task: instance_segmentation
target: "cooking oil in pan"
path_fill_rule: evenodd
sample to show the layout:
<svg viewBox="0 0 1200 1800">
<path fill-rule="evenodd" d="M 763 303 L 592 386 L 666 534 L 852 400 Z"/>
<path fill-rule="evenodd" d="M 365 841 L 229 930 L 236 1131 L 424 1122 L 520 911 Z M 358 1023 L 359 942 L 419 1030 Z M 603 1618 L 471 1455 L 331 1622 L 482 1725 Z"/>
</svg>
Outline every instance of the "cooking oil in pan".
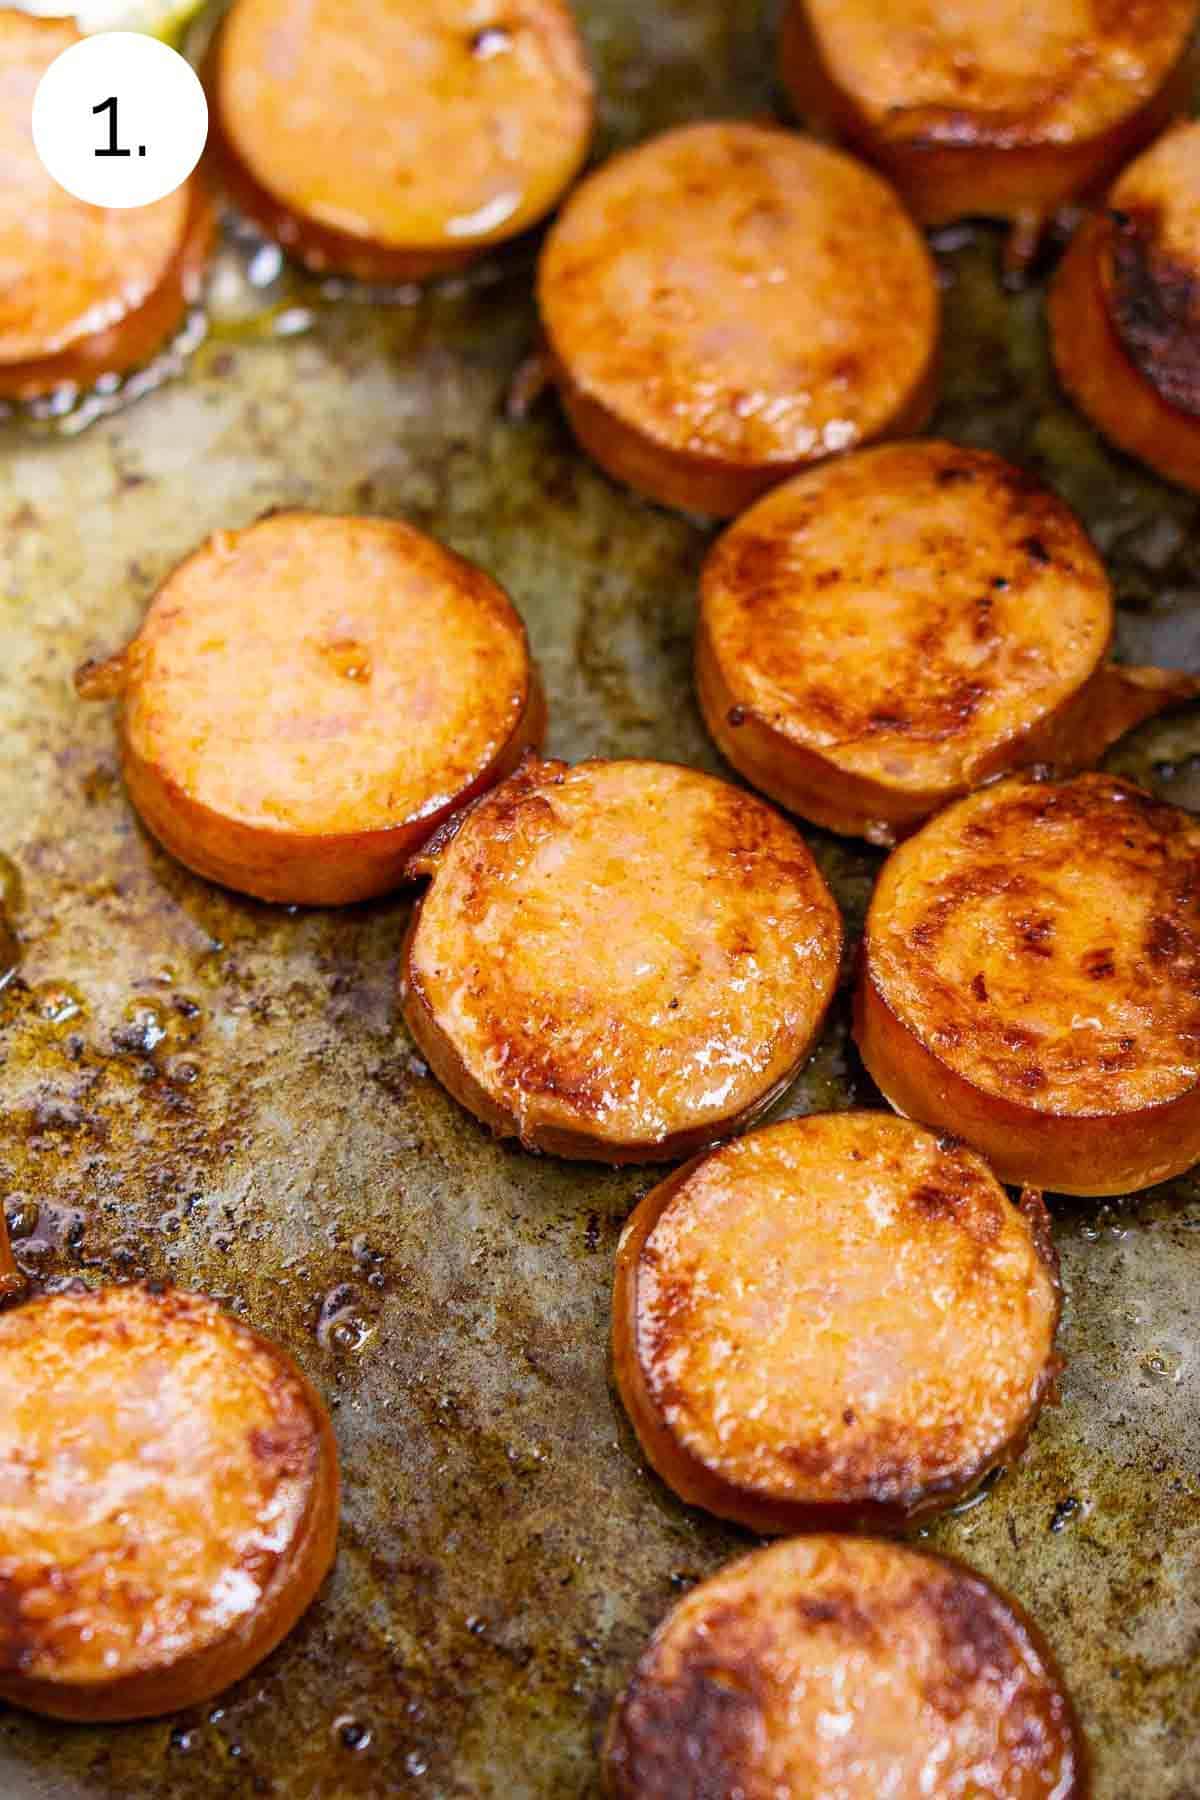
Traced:
<svg viewBox="0 0 1200 1800">
<path fill-rule="evenodd" d="M 0 852 L 0 990 L 7 986 L 20 964 L 20 945 L 14 925 L 14 916 L 20 910 L 22 891 L 20 874 L 15 864 L 4 854 Z"/>
</svg>

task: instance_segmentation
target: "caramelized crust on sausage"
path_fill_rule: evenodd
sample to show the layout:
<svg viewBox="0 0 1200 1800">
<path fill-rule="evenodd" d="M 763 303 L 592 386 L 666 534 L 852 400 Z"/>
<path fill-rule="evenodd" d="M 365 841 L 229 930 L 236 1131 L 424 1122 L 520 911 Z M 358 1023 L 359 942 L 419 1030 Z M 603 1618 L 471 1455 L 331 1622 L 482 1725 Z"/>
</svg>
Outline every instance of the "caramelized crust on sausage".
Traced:
<svg viewBox="0 0 1200 1800">
<path fill-rule="evenodd" d="M 1064 385 L 1104 435 L 1172 480 L 1200 490 L 1200 188 L 1200 123 L 1179 126 L 1131 165 L 1111 190 L 1106 210 L 1090 219 L 1075 237 L 1050 292 L 1050 318 L 1055 361 Z"/>
<path fill-rule="evenodd" d="M 1082 1194 L 1123 1193 L 1169 1178 L 1200 1160 L 1200 823 L 1125 782 L 1094 773 L 1057 785 L 1017 778 L 993 785 L 942 813 L 892 855 L 881 874 L 868 915 L 855 1033 L 868 1069 L 897 1110 L 959 1134 L 986 1155 L 1004 1180 Z"/>
<path fill-rule="evenodd" d="M 123 695 L 122 739 L 126 784 L 144 822 L 175 856 L 201 874 L 267 900 L 334 905 L 380 893 L 400 883 L 408 857 L 450 812 L 511 769 L 544 728 L 544 709 L 522 622 L 504 592 L 483 572 L 402 522 L 296 513 L 274 514 L 244 530 L 216 534 L 166 579 L 132 645 L 112 662 L 80 671 L 84 696 Z"/>
<path fill-rule="evenodd" d="M 290 1357 L 201 1297 L 136 1286 L 59 1292 L 0 1315 L 0 1695 L 12 1703 L 57 1717 L 94 1720 L 140 1717 L 196 1704 L 237 1679 L 276 1646 L 313 1598 L 335 1555 L 338 1488 L 336 1452 L 326 1410 Z"/>
<path fill-rule="evenodd" d="M 755 1551 L 692 1590 L 659 1627 L 614 1711 L 606 1745 L 606 1775 L 613 1800 L 781 1800 L 951 1799 L 1086 1800 L 1088 1785 L 1082 1739 L 1050 1653 L 1037 1630 L 1015 1605 L 967 1567 L 893 1542 L 819 1534 Z"/>
<path fill-rule="evenodd" d="M 244 211 L 308 265 L 380 280 L 419 279 L 463 267 L 496 244 L 530 228 L 553 207 L 584 161 L 592 128 L 593 87 L 581 41 L 564 0 L 414 0 L 316 0 L 300 9 L 285 0 L 237 0 L 220 32 L 210 69 L 216 148 L 235 198 Z"/>
<path fill-rule="evenodd" d="M 498 1133 L 559 1155 L 619 1162 L 665 1160 L 708 1143 L 761 1112 L 791 1080 L 811 1048 L 836 982 L 841 942 L 839 913 L 801 837 L 763 802 L 695 770 L 651 762 L 540 762 L 533 759 L 456 822 L 415 862 L 414 872 L 434 877 L 415 914 L 402 969 L 403 1015 L 424 1056 L 452 1094 Z"/>
<path fill-rule="evenodd" d="M 709 1153 L 667 1179 L 640 1202 L 621 1239 L 614 1290 L 613 1347 L 617 1385 L 649 1461 L 680 1497 L 760 1532 L 782 1533 L 831 1525 L 895 1525 L 948 1506 L 1021 1449 L 1058 1366 L 1053 1351 L 1060 1296 L 1044 1207 L 1033 1193 L 1018 1210 L 978 1155 L 888 1113 L 852 1113 L 788 1119 Z"/>
<path fill-rule="evenodd" d="M 1192 123 L 1168 134 L 1126 171 L 1110 191 L 1108 212 L 1112 230 L 1108 256 L 1102 261 L 1102 275 L 1113 325 L 1129 358 L 1166 402 L 1193 416 L 1200 414 L 1200 165 L 1200 125 Z"/>
<path fill-rule="evenodd" d="M 161 201 L 135 208 L 105 210 L 74 199 L 51 178 L 36 153 L 29 123 L 35 89 L 49 64 L 81 37 L 73 22 L 0 9 L 0 74 L 5 92 L 0 114 L 0 398 L 29 399 L 68 383 L 87 386 L 103 373 L 122 373 L 149 359 L 179 325 L 188 300 L 195 297 L 212 230 L 211 208 L 195 178 Z"/>
<path fill-rule="evenodd" d="M 1096 760 L 1113 739 L 1150 714 L 1200 693 L 1193 677 L 1107 664 L 1114 614 L 1108 578 L 1082 527 L 1063 502 L 1023 471 L 988 453 L 932 441 L 875 447 L 796 477 L 760 501 L 719 540 L 705 564 L 696 652 L 697 691 L 710 733 L 739 772 L 787 807 L 831 829 L 889 843 L 952 798 L 1006 770 L 1038 764 L 1069 772 Z"/>
<path fill-rule="evenodd" d="M 932 264 L 922 240 L 885 183 L 850 158 L 799 135 L 748 123 L 687 125 L 614 158 L 577 189 L 547 238 L 539 273 L 539 301 L 564 406 L 580 441 L 609 473 L 662 502 L 717 514 L 735 513 L 788 472 L 873 438 L 919 429 L 932 405 L 940 307 Z"/>
<path fill-rule="evenodd" d="M 844 136 L 891 177 L 922 222 L 937 224 L 968 214 L 995 215 L 1033 226 L 1083 191 L 1104 180 L 1190 102 L 1194 63 L 1187 50 L 1199 10 L 1195 0 L 1045 0 L 889 0 L 791 0 L 781 47 L 783 77 L 801 114 Z"/>
</svg>

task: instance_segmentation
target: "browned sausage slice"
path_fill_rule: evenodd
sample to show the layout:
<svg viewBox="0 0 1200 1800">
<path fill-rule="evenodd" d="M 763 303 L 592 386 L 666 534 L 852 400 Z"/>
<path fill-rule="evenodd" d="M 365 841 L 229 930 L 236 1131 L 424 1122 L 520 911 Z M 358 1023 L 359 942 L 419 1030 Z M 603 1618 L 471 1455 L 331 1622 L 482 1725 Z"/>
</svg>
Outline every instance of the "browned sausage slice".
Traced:
<svg viewBox="0 0 1200 1800">
<path fill-rule="evenodd" d="M 840 915 L 803 840 L 784 820 L 755 798 L 695 770 L 642 761 L 529 762 L 448 828 L 414 863 L 433 879 L 417 910 L 403 962 L 404 1017 L 424 1056 L 451 1093 L 498 1133 L 559 1155 L 622 1162 L 665 1160 L 711 1142 L 761 1112 L 791 1079 L 809 1052 L 836 982 L 841 942 Z"/>
<path fill-rule="evenodd" d="M 569 9 L 561 0 L 316 0 L 299 8 L 289 0 L 236 0 L 220 32 L 212 68 L 215 138 L 234 197 L 246 213 L 308 265 L 380 280 L 413 280 L 459 268 L 536 223 L 553 207 L 584 161 L 592 128 L 593 92 L 586 57 Z"/>
<path fill-rule="evenodd" d="M 975 213 L 1016 221 L 1026 248 L 1033 246 L 1039 226 L 1066 202 L 1112 174 L 1175 115 L 1189 108 L 1195 69 L 1187 47 L 1200 10 L 1195 0 L 1144 0 L 1121 6 L 1095 0 L 888 0 L 790 0 L 781 47 L 783 77 L 801 114 L 841 134 L 890 176 L 922 222 L 937 224 Z"/>
<path fill-rule="evenodd" d="M 122 696 L 122 750 L 128 792 L 147 826 L 173 854 L 199 874 L 269 901 L 341 905 L 397 886 L 409 856 L 453 810 L 511 769 L 544 729 L 544 705 L 521 621 L 504 592 L 482 571 L 402 522 L 300 513 L 273 514 L 242 531 L 218 533 L 167 577 L 132 645 L 109 663 L 85 666 L 77 680 L 84 697 Z"/>
<path fill-rule="evenodd" d="M 1174 1176 L 1200 1160 L 1200 822 L 1121 780 L 1091 773 L 1057 785 L 1017 777 L 991 786 L 944 811 L 891 855 L 880 876 L 868 914 L 855 1031 L 863 1059 L 880 1088 L 899 1111 L 960 1135 L 986 1155 L 1003 1180 L 1081 1195 L 1128 1193 Z"/>
<path fill-rule="evenodd" d="M 326 1410 L 290 1357 L 201 1297 L 141 1287 L 111 1287 L 97 1291 L 66 1291 L 31 1301 L 0 1317 L 0 1691 L 6 1701 L 55 1717 L 95 1721 L 143 1717 L 197 1704 L 237 1680 L 272 1650 L 308 1606 L 334 1559 L 339 1485 L 336 1450 Z"/>
<path fill-rule="evenodd" d="M 1140 720 L 1200 693 L 1200 682 L 1188 675 L 1115 666 L 1106 660 L 1114 630 L 1113 602 L 1105 569 L 1074 514 L 1035 479 L 991 454 L 935 441 L 878 446 L 798 476 L 760 501 L 719 539 L 704 568 L 696 657 L 697 691 L 709 730 L 725 756 L 750 781 L 788 808 L 828 828 L 888 844 L 948 801 L 1002 772 L 1036 764 L 1068 773 L 1096 761 L 1111 741 Z"/>
<path fill-rule="evenodd" d="M 888 1113 L 807 1116 L 766 1127 L 693 1161 L 645 1196 L 627 1224 L 618 1255 L 613 1308 L 613 1361 L 620 1394 L 650 1463 L 681 1498 L 763 1533 L 783 1533 L 830 1525 L 896 1526 L 957 1501 L 1022 1448 L 1058 1367 L 1053 1351 L 1060 1296 L 1045 1210 L 1035 1193 L 1018 1209 L 976 1153 Z"/>
<path fill-rule="evenodd" d="M 1054 357 L 1062 383 L 1099 430 L 1117 446 L 1137 456 L 1167 478 L 1200 492 L 1200 191 L 1200 123 L 1177 127 L 1129 167 L 1111 190 L 1107 207 L 1089 220 L 1076 235 L 1056 275 L 1049 306 Z"/>
<path fill-rule="evenodd" d="M 940 303 L 929 253 L 889 187 L 854 160 L 798 134 L 728 121 L 682 127 L 616 157 L 577 188 L 548 237 L 539 271 L 539 301 L 564 406 L 579 441 L 610 474 L 659 501 L 708 513 L 732 515 L 788 473 L 868 440 L 920 428 L 932 405 Z"/>
<path fill-rule="evenodd" d="M 1082 1738 L 1049 1650 L 1028 1617 L 981 1577 L 961 1564 L 896 1543 L 850 1536 L 816 1535 L 757 1550 L 693 1589 L 661 1624 L 613 1712 L 606 1747 L 607 1788 L 615 1800 L 882 1800 L 1085 1800 L 1088 1787 Z"/>
<path fill-rule="evenodd" d="M 29 124 L 34 94 L 44 70 L 81 35 L 69 20 L 35 18 L 13 10 L 0 10 L 0 75 L 5 99 L 0 111 L 0 398 L 30 399 L 67 384 L 87 387 L 103 373 L 122 373 L 150 359 L 179 325 L 189 301 L 195 300 L 212 230 L 211 208 L 195 178 L 153 205 L 124 209 L 102 209 L 74 199 L 51 178 L 36 153 Z"/>
</svg>

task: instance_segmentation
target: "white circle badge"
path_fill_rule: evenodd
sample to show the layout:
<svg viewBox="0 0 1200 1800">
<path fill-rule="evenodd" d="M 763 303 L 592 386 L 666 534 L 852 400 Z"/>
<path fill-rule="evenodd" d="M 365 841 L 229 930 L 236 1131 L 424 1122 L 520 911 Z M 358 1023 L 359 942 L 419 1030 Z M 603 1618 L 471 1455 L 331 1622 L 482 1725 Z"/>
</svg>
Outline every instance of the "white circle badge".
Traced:
<svg viewBox="0 0 1200 1800">
<path fill-rule="evenodd" d="M 146 206 L 169 195 L 187 179 L 199 160 L 208 134 L 208 108 L 203 88 L 193 68 L 181 55 L 154 37 L 135 32 L 107 32 L 84 38 L 61 53 L 46 70 L 35 93 L 32 115 L 32 135 L 39 158 L 54 180 L 77 199 L 108 209 Z"/>
</svg>

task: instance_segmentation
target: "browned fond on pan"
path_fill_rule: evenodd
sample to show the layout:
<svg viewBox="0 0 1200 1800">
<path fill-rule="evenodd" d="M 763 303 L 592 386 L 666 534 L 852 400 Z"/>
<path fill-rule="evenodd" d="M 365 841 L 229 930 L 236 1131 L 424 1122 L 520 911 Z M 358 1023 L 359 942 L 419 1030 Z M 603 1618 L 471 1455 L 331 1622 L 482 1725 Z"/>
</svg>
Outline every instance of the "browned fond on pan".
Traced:
<svg viewBox="0 0 1200 1800">
<path fill-rule="evenodd" d="M 1069 1698 L 1039 1631 L 1017 1606 L 961 1564 L 896 1543 L 851 1536 L 812 1535 L 751 1553 L 692 1590 L 658 1628 L 613 1713 L 606 1745 L 608 1788 L 615 1800 L 705 1800 L 712 1795 L 774 1800 L 783 1794 L 821 1800 L 922 1800 L 926 1795 L 1004 1796 L 1004 1800 L 1085 1800 L 1088 1784 L 1083 1747 Z"/>
<path fill-rule="evenodd" d="M 1197 19 L 1197 0 L 1142 0 L 1114 7 L 1108 0 L 1045 0 L 1033 7 L 1020 0 L 972 0 L 950 6 L 942 0 L 901 0 L 884 8 L 869 0 L 790 0 L 781 43 L 782 75 L 803 116 L 837 132 L 886 172 L 924 223 L 937 224 L 976 213 L 1014 220 L 1030 248 L 1038 226 L 1066 202 L 1106 179 L 1189 103 L 1196 67 L 1187 47 Z"/>
<path fill-rule="evenodd" d="M 553 207 L 584 161 L 592 128 L 593 87 L 580 37 L 564 0 L 423 0 L 400 8 L 383 0 L 320 0 L 299 11 L 284 0 L 237 0 L 219 32 L 209 69 L 219 163 L 235 199 L 246 213 L 308 265 L 380 280 L 416 280 L 460 268 L 536 223 Z"/>
<path fill-rule="evenodd" d="M 752 796 L 689 768 L 644 761 L 565 763 L 533 759 L 455 822 L 413 865 L 433 878 L 415 913 L 401 969 L 404 1017 L 426 1059 L 452 1094 L 498 1133 L 560 1155 L 620 1162 L 666 1160 L 705 1145 L 758 1115 L 797 1072 L 813 1044 L 837 979 L 842 933 L 839 913 L 802 838 L 780 816 Z"/>
<path fill-rule="evenodd" d="M 1058 784 L 1015 778 L 990 786 L 943 812 L 892 854 L 879 879 L 868 912 L 855 1032 L 866 1065 L 885 1095 L 902 1112 L 958 1134 L 986 1154 L 1002 1179 L 1085 1196 L 1123 1193 L 1162 1181 L 1200 1161 L 1200 1084 L 1196 1048 L 1200 1032 L 1200 824 L 1190 814 L 1158 802 L 1128 782 L 1093 773 Z"/>
<path fill-rule="evenodd" d="M 28 119 L 38 81 L 52 60 L 80 39 L 69 20 L 34 18 L 11 9 L 0 9 L 0 73 L 5 95 L 0 124 L 0 398 L 27 400 L 69 383 L 86 387 L 104 373 L 123 373 L 149 360 L 178 327 L 190 298 L 194 300 L 212 235 L 212 208 L 197 177 L 153 205 L 124 209 L 102 209 L 75 199 L 54 181 L 35 152 Z"/>
<path fill-rule="evenodd" d="M 1115 613 L 1107 574 L 1083 527 L 1066 505 L 1028 473 L 987 452 L 927 440 L 874 447 L 795 477 L 760 501 L 721 537 L 704 565 L 696 646 L 696 689 L 709 731 L 726 757 L 744 776 L 787 808 L 836 831 L 892 843 L 940 806 L 1001 772 L 1035 765 L 1067 772 L 1095 763 L 1110 743 L 1138 722 L 1200 694 L 1200 682 L 1186 674 L 1109 663 Z"/>
<path fill-rule="evenodd" d="M 1050 321 L 1055 362 L 1063 385 L 1106 437 L 1171 480 L 1200 490 L 1200 137 L 1200 123 L 1178 126 L 1130 166 L 1111 189 L 1105 209 L 1090 218 L 1077 234 L 1058 271 L 1050 296 Z"/>
<path fill-rule="evenodd" d="M 337 1456 L 328 1415 L 313 1389 L 290 1357 L 202 1297 L 134 1286 L 63 1292 L 35 1299 L 0 1316 L 0 1592 L 0 1693 L 8 1702 L 58 1718 L 100 1721 L 143 1717 L 198 1704 L 238 1679 L 272 1650 L 312 1600 L 335 1556 L 338 1505 Z"/>
<path fill-rule="evenodd" d="M 665 503 L 720 515 L 734 514 L 787 473 L 873 438 L 920 429 L 933 403 L 940 311 L 933 267 L 921 238 L 886 183 L 851 158 L 797 134 L 747 123 L 717 122 L 680 127 L 613 158 L 576 189 L 548 236 L 539 267 L 538 298 L 564 408 L 580 442 L 611 475 Z M 869 266 L 869 281 L 849 273 Z"/>
<path fill-rule="evenodd" d="M 337 905 L 382 892 L 401 883 L 408 856 L 456 808 L 508 772 L 544 731 L 544 701 L 522 622 L 504 592 L 482 571 L 402 522 L 283 511 L 238 532 L 218 533 L 167 577 L 132 645 L 107 663 L 84 667 L 78 681 L 84 696 L 122 696 L 122 761 L 131 798 L 148 827 L 173 854 L 200 874 L 266 900 Z"/>
<path fill-rule="evenodd" d="M 5 1208 L 0 1203 L 0 1305 L 10 1298 L 21 1292 L 25 1285 L 25 1279 L 14 1258 L 12 1249 Z"/>
<path fill-rule="evenodd" d="M 815 1114 L 760 1129 L 692 1161 L 642 1199 L 621 1236 L 614 1289 L 612 1340 L 616 1381 L 647 1458 L 680 1497 L 760 1532 L 779 1533 L 836 1525 L 896 1526 L 951 1505 L 1022 1448 L 1058 1367 L 1053 1347 L 1060 1306 L 1056 1264 L 1041 1196 L 1029 1192 L 1019 1210 L 976 1153 L 888 1113 Z"/>
</svg>

